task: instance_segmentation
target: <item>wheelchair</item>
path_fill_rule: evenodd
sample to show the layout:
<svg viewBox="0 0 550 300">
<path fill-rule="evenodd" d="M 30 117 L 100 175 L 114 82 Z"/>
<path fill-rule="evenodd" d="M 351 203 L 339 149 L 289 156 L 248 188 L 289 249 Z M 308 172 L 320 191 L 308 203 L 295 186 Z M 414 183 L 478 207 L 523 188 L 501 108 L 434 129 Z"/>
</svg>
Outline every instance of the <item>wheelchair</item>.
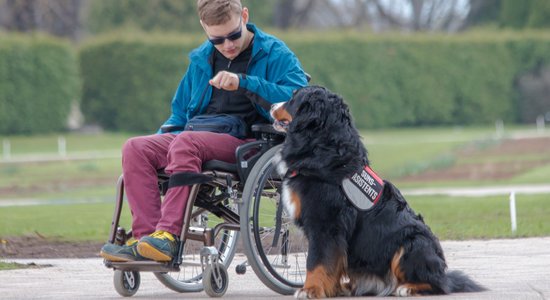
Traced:
<svg viewBox="0 0 550 300">
<path fill-rule="evenodd" d="M 256 140 L 240 146 L 236 149 L 237 164 L 233 164 L 216 160 L 205 162 L 202 167 L 202 173 L 211 177 L 211 181 L 192 185 L 186 211 L 184 215 L 182 232 L 178 242 L 178 255 L 170 262 L 141 261 L 125 262 L 113 262 L 104 260 L 105 265 L 114 270 L 114 288 L 122 296 L 132 296 L 138 291 L 140 284 L 140 272 L 153 272 L 156 278 L 168 288 L 180 293 L 205 291 L 210 297 L 219 297 L 225 294 L 229 281 L 227 269 L 230 265 L 235 254 L 240 235 L 247 261 L 236 266 L 236 274 L 244 274 L 249 266 L 267 287 L 283 295 L 291 295 L 296 288 L 303 286 L 306 274 L 307 243 L 303 232 L 295 226 L 291 217 L 287 215 L 280 200 L 282 178 L 276 173 L 273 163 L 274 155 L 279 151 L 285 135 L 274 130 L 270 124 L 256 124 L 251 127 Z M 117 183 L 115 206 L 108 242 L 122 245 L 132 236 L 131 231 L 126 231 L 119 223 L 124 200 L 124 182 L 122 174 Z M 165 195 L 170 177 L 159 170 L 158 175 L 158 184 L 161 195 Z"/>
</svg>

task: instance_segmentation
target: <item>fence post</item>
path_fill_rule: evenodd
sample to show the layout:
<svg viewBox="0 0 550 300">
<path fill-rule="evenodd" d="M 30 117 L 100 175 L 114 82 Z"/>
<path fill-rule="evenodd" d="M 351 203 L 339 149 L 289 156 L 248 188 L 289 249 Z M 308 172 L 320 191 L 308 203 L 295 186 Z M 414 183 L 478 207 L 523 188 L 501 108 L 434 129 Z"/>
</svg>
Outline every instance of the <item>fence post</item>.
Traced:
<svg viewBox="0 0 550 300">
<path fill-rule="evenodd" d="M 58 153 L 61 157 L 65 157 L 67 153 L 66 150 L 66 140 L 64 136 L 58 136 Z"/>
<path fill-rule="evenodd" d="M 545 119 L 544 115 L 541 115 L 537 117 L 536 122 L 537 128 L 537 132 L 540 133 L 544 132 L 545 128 Z"/>
<path fill-rule="evenodd" d="M 510 193 L 510 207 L 511 225 L 511 229 L 513 234 L 515 234 L 517 230 L 516 208 L 515 194 L 515 190 Z"/>
<path fill-rule="evenodd" d="M 3 159 L 5 160 L 9 160 L 11 157 L 11 145 L 9 140 L 7 139 L 3 139 Z"/>
<path fill-rule="evenodd" d="M 495 123 L 496 131 L 496 136 L 498 139 L 502 138 L 504 130 L 504 123 L 502 119 L 497 119 Z"/>
</svg>

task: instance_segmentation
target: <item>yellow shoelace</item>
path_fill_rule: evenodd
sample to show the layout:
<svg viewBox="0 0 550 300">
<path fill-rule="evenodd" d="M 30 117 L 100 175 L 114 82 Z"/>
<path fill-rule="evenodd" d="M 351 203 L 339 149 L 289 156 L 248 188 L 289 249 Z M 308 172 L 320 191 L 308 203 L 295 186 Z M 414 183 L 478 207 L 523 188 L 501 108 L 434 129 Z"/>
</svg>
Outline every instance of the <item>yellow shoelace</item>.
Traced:
<svg viewBox="0 0 550 300">
<path fill-rule="evenodd" d="M 160 231 L 156 231 L 150 236 L 152 237 L 160 239 L 167 239 L 171 241 L 175 241 L 175 239 L 173 236 L 173 235 L 166 231 L 158 230 Z"/>
<path fill-rule="evenodd" d="M 139 241 L 132 237 L 130 239 L 126 241 L 126 246 L 131 246 L 137 243 Z"/>
</svg>

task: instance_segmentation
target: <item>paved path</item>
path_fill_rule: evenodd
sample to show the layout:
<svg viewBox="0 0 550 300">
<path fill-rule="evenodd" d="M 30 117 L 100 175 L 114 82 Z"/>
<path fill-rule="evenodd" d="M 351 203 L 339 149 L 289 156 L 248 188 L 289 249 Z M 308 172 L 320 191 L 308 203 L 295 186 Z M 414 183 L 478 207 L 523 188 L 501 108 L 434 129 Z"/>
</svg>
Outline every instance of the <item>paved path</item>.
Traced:
<svg viewBox="0 0 550 300">
<path fill-rule="evenodd" d="M 470 294 L 455 294 L 447 296 L 434 296 L 425 298 L 436 300 L 454 299 L 550 299 L 550 237 L 543 238 L 513 239 L 478 241 L 447 241 L 442 243 L 450 269 L 461 269 L 491 290 L 486 292 Z M 34 262 L 38 264 L 52 264 L 47 268 L 0 271 L 0 299 L 122 299 L 115 291 L 112 283 L 113 271 L 104 267 L 100 258 L 72 260 L 15 260 L 23 263 Z M 291 299 L 291 296 L 282 296 L 273 292 L 267 288 L 257 279 L 252 270 L 248 270 L 245 275 L 237 275 L 234 270 L 235 262 L 243 262 L 244 256 L 238 254 L 229 272 L 230 285 L 224 299 Z M 204 293 L 177 294 L 161 285 L 151 273 L 143 273 L 140 291 L 132 298 L 139 299 L 203 299 L 209 297 Z"/>
</svg>

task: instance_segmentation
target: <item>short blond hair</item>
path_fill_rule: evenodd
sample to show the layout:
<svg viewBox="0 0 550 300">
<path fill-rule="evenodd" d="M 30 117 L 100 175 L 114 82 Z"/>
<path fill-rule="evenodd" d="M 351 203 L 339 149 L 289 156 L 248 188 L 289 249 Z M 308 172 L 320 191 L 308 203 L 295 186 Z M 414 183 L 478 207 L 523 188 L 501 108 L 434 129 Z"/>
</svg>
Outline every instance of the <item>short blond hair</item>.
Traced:
<svg viewBox="0 0 550 300">
<path fill-rule="evenodd" d="M 211 26 L 224 24 L 230 20 L 233 15 L 240 15 L 242 11 L 242 6 L 240 0 L 198 0 L 197 3 L 198 13 L 201 21 L 207 25 Z"/>
</svg>

